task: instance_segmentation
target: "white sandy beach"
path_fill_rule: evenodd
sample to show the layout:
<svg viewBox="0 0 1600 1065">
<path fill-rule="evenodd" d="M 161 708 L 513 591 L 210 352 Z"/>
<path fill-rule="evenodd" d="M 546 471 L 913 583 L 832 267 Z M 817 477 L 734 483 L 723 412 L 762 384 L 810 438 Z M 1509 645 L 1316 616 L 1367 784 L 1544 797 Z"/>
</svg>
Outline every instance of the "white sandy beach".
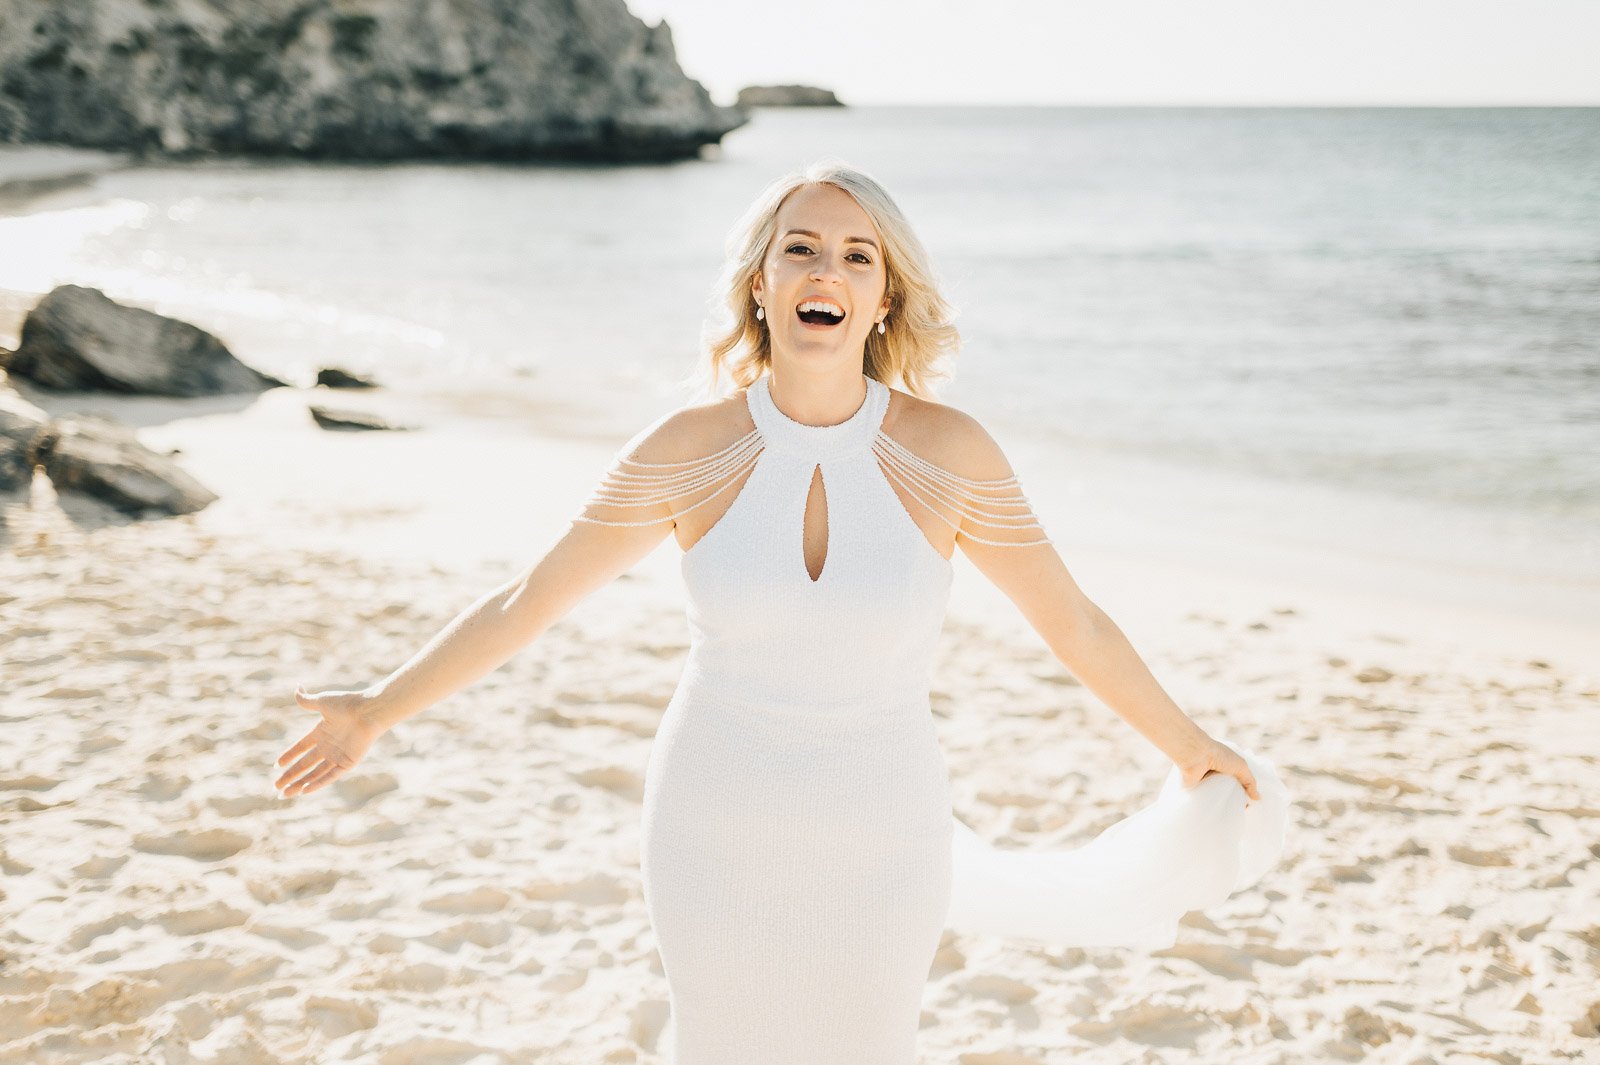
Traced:
<svg viewBox="0 0 1600 1065">
<path fill-rule="evenodd" d="M 324 434 L 302 411 L 314 394 L 283 388 L 240 410 L 186 417 L 181 403 L 121 397 L 60 397 L 49 408 L 113 410 L 157 449 L 172 449 L 222 500 L 195 516 L 126 525 L 36 483 L 32 499 L 6 509 L 0 585 L 3 966 L 0 970 L 0 1060 L 47 1062 L 656 1062 L 668 1001 L 637 881 L 639 799 L 651 738 L 687 650 L 671 542 L 479 684 L 399 727 L 336 787 L 294 801 L 275 798 L 273 760 L 313 719 L 293 704 L 292 687 L 363 686 L 403 662 L 459 609 L 533 559 L 560 531 L 576 503 L 617 442 L 533 433 L 537 408 L 465 422 L 462 402 L 404 408 L 382 394 L 349 398 L 434 427 L 411 433 Z M 929 1063 L 1323 1062 L 1580 1061 L 1596 1052 L 1600 885 L 1594 793 L 1600 684 L 1581 656 L 1593 633 L 1572 622 L 1539 653 L 1539 632 L 1508 621 L 1498 629 L 1399 596 L 1386 601 L 1082 546 L 1067 522 L 1054 535 L 1080 581 L 1129 632 L 1168 690 L 1206 727 L 1273 756 L 1297 801 L 1284 865 L 1213 913 L 1189 918 L 1179 947 L 1153 955 L 1039 948 L 949 934 L 928 986 L 922 1046 Z M 1148 801 L 1166 768 L 1159 755 L 1071 677 L 962 565 L 934 697 L 960 815 L 986 836 L 1025 846 L 1073 845 Z"/>
</svg>

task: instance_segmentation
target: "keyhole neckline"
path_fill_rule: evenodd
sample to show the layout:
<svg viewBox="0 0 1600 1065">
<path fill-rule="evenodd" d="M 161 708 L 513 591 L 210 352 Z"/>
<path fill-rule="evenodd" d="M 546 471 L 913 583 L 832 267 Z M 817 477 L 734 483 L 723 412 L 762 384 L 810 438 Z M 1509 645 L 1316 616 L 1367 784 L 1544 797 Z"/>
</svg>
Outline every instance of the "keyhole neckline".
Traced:
<svg viewBox="0 0 1600 1065">
<path fill-rule="evenodd" d="M 826 478 L 822 475 L 822 464 L 818 463 L 812 466 L 812 472 L 807 484 L 806 500 L 802 509 L 801 530 L 801 548 L 802 566 L 810 583 L 816 586 L 827 569 L 827 556 L 831 546 L 831 516 L 828 509 Z M 817 498 L 821 501 L 823 530 L 822 551 L 823 556 L 816 575 L 812 575 L 804 554 L 806 525 L 809 519 L 811 507 L 811 492 L 814 486 L 820 488 Z"/>
<path fill-rule="evenodd" d="M 767 447 L 815 458 L 844 453 L 855 449 L 868 450 L 888 408 L 889 388 L 870 376 L 862 375 L 866 385 L 866 396 L 857 411 L 844 421 L 833 425 L 817 426 L 798 422 L 784 414 L 773 401 L 770 394 L 770 374 L 763 374 L 747 388 L 746 398 L 750 413 Z"/>
</svg>

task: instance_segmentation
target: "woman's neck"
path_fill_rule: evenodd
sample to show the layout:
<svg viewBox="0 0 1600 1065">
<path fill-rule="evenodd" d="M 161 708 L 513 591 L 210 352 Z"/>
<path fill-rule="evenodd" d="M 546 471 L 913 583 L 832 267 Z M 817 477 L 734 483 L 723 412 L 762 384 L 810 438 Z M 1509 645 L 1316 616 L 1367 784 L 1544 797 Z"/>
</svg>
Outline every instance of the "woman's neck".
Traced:
<svg viewBox="0 0 1600 1065">
<path fill-rule="evenodd" d="M 801 424 L 821 427 L 841 424 L 849 420 L 861 407 L 865 401 L 867 390 L 864 374 L 859 372 L 847 375 L 808 375 L 774 366 L 769 368 L 768 392 L 778 410 L 788 418 Z"/>
</svg>

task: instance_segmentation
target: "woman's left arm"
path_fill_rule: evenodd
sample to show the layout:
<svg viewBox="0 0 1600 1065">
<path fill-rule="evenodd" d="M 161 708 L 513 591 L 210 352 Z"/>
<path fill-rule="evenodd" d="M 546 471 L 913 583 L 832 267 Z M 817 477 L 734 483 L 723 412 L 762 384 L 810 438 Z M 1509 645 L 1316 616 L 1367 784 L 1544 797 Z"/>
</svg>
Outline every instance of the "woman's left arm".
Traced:
<svg viewBox="0 0 1600 1065">
<path fill-rule="evenodd" d="M 1231 769 L 1237 756 L 1190 719 L 1162 688 L 1120 627 L 1080 589 L 1026 502 L 1013 471 L 1001 448 L 976 420 L 952 410 L 954 432 L 941 433 L 949 448 L 949 460 L 960 466 L 961 491 L 968 504 L 962 509 L 955 541 L 977 568 L 1015 604 L 1062 664 L 1090 690 L 1183 770 L 1188 785 L 1210 770 L 1228 771 L 1216 762 L 1220 757 Z M 1251 798 L 1258 798 L 1253 780 L 1241 781 Z"/>
</svg>

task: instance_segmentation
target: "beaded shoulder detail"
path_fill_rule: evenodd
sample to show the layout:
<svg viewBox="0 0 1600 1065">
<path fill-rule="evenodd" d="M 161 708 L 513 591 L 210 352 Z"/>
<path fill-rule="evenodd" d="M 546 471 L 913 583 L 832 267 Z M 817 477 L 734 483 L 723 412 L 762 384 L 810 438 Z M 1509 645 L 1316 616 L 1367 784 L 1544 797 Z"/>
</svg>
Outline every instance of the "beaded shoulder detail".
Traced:
<svg viewBox="0 0 1600 1065">
<path fill-rule="evenodd" d="M 763 436 L 757 427 L 714 454 L 676 463 L 643 463 L 618 455 L 572 521 L 602 525 L 638 527 L 671 522 L 727 491 L 755 463 L 763 449 Z M 634 520 L 619 515 L 636 515 L 666 504 L 670 512 L 664 516 Z M 706 489 L 712 490 L 680 509 L 676 506 Z"/>
<path fill-rule="evenodd" d="M 1052 543 L 1034 514 L 1017 476 L 987 480 L 964 478 L 924 459 L 899 443 L 880 428 L 873 439 L 872 450 L 883 473 L 926 509 L 967 539 L 994 546 L 1021 547 Z M 962 527 L 970 523 L 992 531 L 993 538 L 978 535 Z M 955 510 L 962 520 L 953 522 L 936 504 L 943 503 Z"/>
</svg>

